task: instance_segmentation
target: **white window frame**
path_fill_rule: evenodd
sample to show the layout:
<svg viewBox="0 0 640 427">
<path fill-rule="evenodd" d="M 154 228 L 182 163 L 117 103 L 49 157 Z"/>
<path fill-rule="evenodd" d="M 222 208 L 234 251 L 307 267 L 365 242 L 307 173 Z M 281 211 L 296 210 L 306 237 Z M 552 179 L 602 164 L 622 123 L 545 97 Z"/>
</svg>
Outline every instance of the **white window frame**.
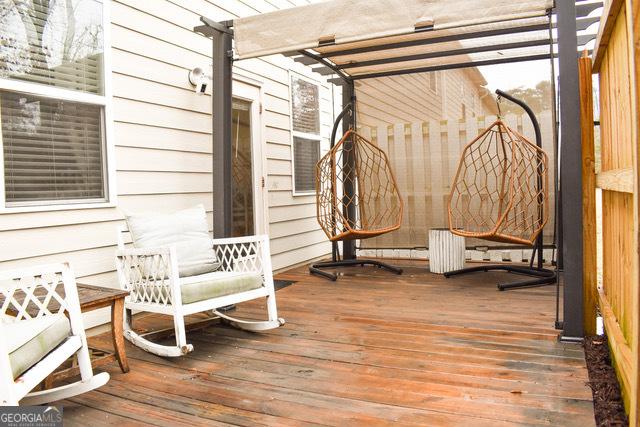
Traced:
<svg viewBox="0 0 640 427">
<path fill-rule="evenodd" d="M 319 156 L 322 157 L 322 122 L 321 99 L 321 85 L 319 81 L 315 80 L 296 72 L 289 70 L 289 114 L 290 118 L 289 122 L 290 126 L 290 141 L 291 163 L 292 167 L 291 171 L 292 189 L 292 194 L 294 197 L 315 195 L 315 190 L 305 191 L 299 191 L 296 189 L 295 174 L 295 164 L 294 141 L 294 137 L 299 137 L 319 142 L 318 145 Z M 319 130 L 318 134 L 307 133 L 293 130 L 293 102 L 292 98 L 293 80 L 294 78 L 303 80 L 318 87 Z"/>
<path fill-rule="evenodd" d="M 104 183 L 105 199 L 93 201 L 87 200 L 71 200 L 27 202 L 20 206 L 7 206 L 5 195 L 4 155 L 2 135 L 0 130 L 0 214 L 7 213 L 36 212 L 85 209 L 115 207 L 117 203 L 117 194 L 115 182 L 116 171 L 115 166 L 115 152 L 113 134 L 113 108 L 112 95 L 110 25 L 110 0 L 103 0 L 103 67 L 102 71 L 104 94 L 100 95 L 60 88 L 53 86 L 12 79 L 0 78 L 0 90 L 20 92 L 52 99 L 90 104 L 101 107 L 103 112 L 102 123 Z"/>
</svg>

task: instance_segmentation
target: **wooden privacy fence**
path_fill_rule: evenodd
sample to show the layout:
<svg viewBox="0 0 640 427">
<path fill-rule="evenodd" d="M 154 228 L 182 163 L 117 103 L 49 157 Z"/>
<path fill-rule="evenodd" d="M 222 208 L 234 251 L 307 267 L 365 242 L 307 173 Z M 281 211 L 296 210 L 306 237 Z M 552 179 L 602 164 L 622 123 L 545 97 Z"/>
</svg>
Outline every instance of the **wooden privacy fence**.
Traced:
<svg viewBox="0 0 640 427">
<path fill-rule="evenodd" d="M 625 404 L 630 416 L 630 425 L 638 426 L 639 304 L 639 275 L 638 144 L 638 54 L 634 46 L 639 42 L 639 1 L 610 0 L 605 6 L 593 57 L 580 59 L 580 79 L 582 111 L 584 219 L 584 279 L 585 333 L 594 334 L 597 307 L 603 317 L 615 367 L 622 387 Z M 596 176 L 594 168 L 598 154 L 594 142 L 592 99 L 592 72 L 599 73 L 600 103 L 600 157 L 601 171 Z M 602 283 L 598 287 L 596 251 L 598 244 L 596 234 L 596 217 L 602 226 L 602 237 L 599 248 L 602 254 Z M 601 213 L 596 214 L 596 186 L 602 191 Z"/>
<path fill-rule="evenodd" d="M 398 186 L 405 203 L 403 222 L 399 230 L 372 239 L 362 240 L 362 248 L 409 248 L 425 246 L 429 229 L 448 227 L 447 212 L 447 205 L 453 179 L 455 175 L 463 148 L 496 120 L 496 116 L 471 117 L 467 120 L 432 120 L 412 123 L 382 124 L 378 126 L 363 126 L 360 133 L 387 153 L 398 182 Z M 554 200 L 554 187 L 555 177 L 553 173 L 554 156 L 552 119 L 550 111 L 544 111 L 536 116 L 540 123 L 544 149 L 549 157 L 550 202 Z M 531 140 L 535 141 L 533 126 L 526 115 L 507 114 L 504 118 L 509 127 L 516 130 Z M 553 203 L 551 203 L 550 221 L 546 225 L 544 232 L 546 243 L 551 243 L 553 235 Z M 467 246 L 494 246 L 497 244 L 477 239 L 467 239 Z"/>
</svg>

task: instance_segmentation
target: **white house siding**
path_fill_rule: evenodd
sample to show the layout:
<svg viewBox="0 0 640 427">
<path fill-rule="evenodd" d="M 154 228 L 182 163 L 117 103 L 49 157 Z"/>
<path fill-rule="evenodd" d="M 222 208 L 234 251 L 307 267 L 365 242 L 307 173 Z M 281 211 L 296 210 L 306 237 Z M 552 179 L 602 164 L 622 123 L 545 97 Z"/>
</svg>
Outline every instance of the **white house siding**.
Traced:
<svg viewBox="0 0 640 427">
<path fill-rule="evenodd" d="M 436 73 L 437 85 L 437 92 L 433 91 L 430 86 L 428 77 L 426 73 L 420 74 L 402 75 L 356 81 L 356 91 L 358 103 L 358 122 L 363 125 L 375 126 L 381 123 L 392 124 L 426 120 L 427 118 L 442 117 L 442 106 L 441 93 L 442 77 L 441 73 Z"/>
<path fill-rule="evenodd" d="M 448 120 L 455 121 L 462 118 L 462 103 L 466 106 L 467 118 L 485 115 L 487 105 L 482 103 L 481 98 L 488 93 L 482 86 L 486 83 L 477 69 L 467 68 L 435 72 L 395 76 L 357 81 L 356 86 L 358 105 L 358 121 L 364 126 L 377 126 L 385 123 L 389 125 L 429 120 Z M 435 75 L 437 91 L 430 89 L 430 75 Z"/>
<path fill-rule="evenodd" d="M 192 31 L 202 14 L 217 21 L 308 3 L 304 0 L 120 0 L 111 2 L 111 38 L 114 124 L 110 141 L 115 145 L 115 164 L 116 168 L 117 208 L 108 208 L 7 214 L 0 214 L 0 269 L 58 261 L 70 260 L 78 277 L 95 284 L 116 287 L 114 253 L 116 241 L 115 230 L 125 211 L 172 211 L 200 203 L 204 203 L 212 228 L 211 96 L 196 96 L 186 77 L 193 67 L 210 65 L 211 41 Z M 328 254 L 330 247 L 315 221 L 315 196 L 294 197 L 292 193 L 289 103 L 289 68 L 317 80 L 318 75 L 286 58 L 279 56 L 238 62 L 234 68 L 237 73 L 263 82 L 263 118 L 269 212 L 269 227 L 274 268 L 279 269 Z M 325 82 L 321 87 L 323 148 L 326 149 L 333 116 L 332 87 Z M 101 320 L 93 316 L 91 324 Z"/>
</svg>

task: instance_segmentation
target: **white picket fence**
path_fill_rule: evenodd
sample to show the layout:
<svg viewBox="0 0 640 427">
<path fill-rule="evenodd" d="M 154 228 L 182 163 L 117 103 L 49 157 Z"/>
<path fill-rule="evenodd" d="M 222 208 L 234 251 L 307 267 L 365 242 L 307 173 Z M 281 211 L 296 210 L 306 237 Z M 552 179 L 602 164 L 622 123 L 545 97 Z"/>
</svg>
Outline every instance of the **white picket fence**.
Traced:
<svg viewBox="0 0 640 427">
<path fill-rule="evenodd" d="M 359 242 L 359 246 L 369 250 L 380 248 L 395 248 L 426 247 L 429 228 L 447 227 L 447 200 L 463 147 L 496 120 L 496 116 L 472 117 L 466 121 L 450 120 L 433 120 L 411 123 L 385 124 L 361 127 L 360 133 L 387 152 L 405 203 L 403 225 L 399 231 Z M 543 142 L 543 148 L 549 157 L 550 219 L 544 230 L 545 242 L 551 243 L 554 225 L 553 220 L 554 181 L 553 168 L 554 161 L 551 111 L 546 111 L 538 114 Z M 467 247 L 489 247 L 488 251 L 474 250 L 467 251 L 467 258 L 471 260 L 517 261 L 529 259 L 529 249 L 500 250 L 490 249 L 495 243 L 467 238 Z M 535 138 L 533 127 L 527 116 L 508 114 L 503 118 L 507 124 L 534 142 Z M 393 254 L 403 258 L 427 258 L 425 251 L 402 249 L 393 249 Z M 546 259 L 551 260 L 551 250 L 544 253 Z"/>
</svg>

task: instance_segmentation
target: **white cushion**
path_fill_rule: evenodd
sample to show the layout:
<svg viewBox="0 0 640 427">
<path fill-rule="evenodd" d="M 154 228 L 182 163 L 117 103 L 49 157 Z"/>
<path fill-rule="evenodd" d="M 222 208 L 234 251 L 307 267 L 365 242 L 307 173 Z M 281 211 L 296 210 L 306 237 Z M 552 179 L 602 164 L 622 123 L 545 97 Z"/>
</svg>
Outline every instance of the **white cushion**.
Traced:
<svg viewBox="0 0 640 427">
<path fill-rule="evenodd" d="M 50 352 L 71 335 L 70 322 L 63 313 L 24 320 L 3 324 L 0 330 L 5 336 L 8 347 L 10 363 L 14 379 L 40 361 Z"/>
<path fill-rule="evenodd" d="M 194 276 L 181 280 L 181 293 L 183 305 L 219 297 L 236 294 L 260 288 L 263 286 L 263 278 L 260 273 L 252 272 L 227 272 L 220 271 L 202 275 Z"/>
<path fill-rule="evenodd" d="M 203 205 L 199 205 L 192 208 L 186 209 L 169 214 L 131 215 L 126 218 L 135 248 L 151 248 L 175 246 L 177 255 L 179 274 L 182 277 L 208 273 L 216 270 L 220 265 L 216 258 L 208 228 L 205 209 Z"/>
<path fill-rule="evenodd" d="M 56 315 L 50 315 L 16 321 L 11 322 L 7 321 L 3 330 L 8 346 L 8 352 L 11 353 L 50 327 L 59 320 L 60 317 L 64 317 L 63 313 Z"/>
</svg>

